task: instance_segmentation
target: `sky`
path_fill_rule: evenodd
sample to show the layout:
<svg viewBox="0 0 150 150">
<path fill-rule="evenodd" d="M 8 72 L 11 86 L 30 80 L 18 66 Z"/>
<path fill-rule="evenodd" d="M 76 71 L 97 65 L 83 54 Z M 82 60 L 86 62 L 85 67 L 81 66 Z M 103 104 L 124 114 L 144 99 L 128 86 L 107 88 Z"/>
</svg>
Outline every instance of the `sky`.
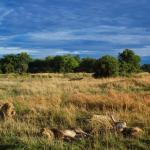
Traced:
<svg viewBox="0 0 150 150">
<path fill-rule="evenodd" d="M 131 49 L 142 58 L 142 63 L 150 63 L 150 16 L 149 18 L 150 10 L 150 0 L 0 0 L 0 56 L 12 53 L 16 54 L 22 52 L 26 52 L 35 58 L 42 58 L 49 55 L 77 54 L 83 57 L 93 57 L 98 58 L 104 55 L 111 55 L 116 56 L 126 48 Z"/>
</svg>

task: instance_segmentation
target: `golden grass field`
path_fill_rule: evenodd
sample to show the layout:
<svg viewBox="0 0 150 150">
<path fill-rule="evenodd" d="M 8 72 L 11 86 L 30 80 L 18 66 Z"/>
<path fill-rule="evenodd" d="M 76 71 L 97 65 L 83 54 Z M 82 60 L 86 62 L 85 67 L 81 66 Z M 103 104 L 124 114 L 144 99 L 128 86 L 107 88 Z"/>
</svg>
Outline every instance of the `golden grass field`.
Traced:
<svg viewBox="0 0 150 150">
<path fill-rule="evenodd" d="M 137 74 L 130 77 L 103 78 L 99 79 L 94 79 L 91 74 L 82 73 L 74 74 L 69 74 L 32 74 L 22 75 L 22 76 L 13 74 L 7 75 L 0 75 L 0 104 L 7 102 L 12 102 L 14 105 L 17 113 L 15 119 L 9 119 L 0 123 L 0 149 L 29 149 L 34 150 L 38 149 L 67 150 L 145 150 L 150 150 L 150 74 L 146 73 Z M 113 113 L 118 118 L 127 122 L 129 126 L 138 126 L 144 130 L 144 134 L 140 138 L 136 139 L 125 138 L 120 136 L 116 136 L 110 133 L 96 135 L 90 139 L 83 139 L 79 141 L 74 141 L 70 143 L 57 140 L 49 141 L 48 140 L 37 136 L 37 134 L 42 127 L 46 127 L 48 128 L 55 127 L 59 128 L 80 127 L 85 131 L 92 127 L 84 119 L 89 118 L 94 114 L 106 114 L 108 113 Z"/>
</svg>

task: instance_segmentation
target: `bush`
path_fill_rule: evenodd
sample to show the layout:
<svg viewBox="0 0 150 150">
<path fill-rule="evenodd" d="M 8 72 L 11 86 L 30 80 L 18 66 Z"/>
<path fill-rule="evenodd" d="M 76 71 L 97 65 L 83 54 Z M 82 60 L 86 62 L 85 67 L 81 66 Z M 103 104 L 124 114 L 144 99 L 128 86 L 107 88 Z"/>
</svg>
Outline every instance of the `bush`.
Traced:
<svg viewBox="0 0 150 150">
<path fill-rule="evenodd" d="M 105 55 L 107 56 L 104 56 L 96 61 L 95 68 L 95 72 L 94 76 L 97 77 L 106 77 L 117 76 L 119 72 L 119 64 L 117 59 L 111 56 Z"/>
<path fill-rule="evenodd" d="M 74 72 L 74 69 L 79 66 L 79 62 L 78 61 L 74 56 L 70 55 L 65 55 L 61 56 L 55 56 L 53 60 L 52 59 L 52 63 L 53 71 L 56 72 Z"/>
<path fill-rule="evenodd" d="M 46 61 L 41 59 L 37 59 L 33 60 L 33 61 L 29 63 L 29 67 L 28 71 L 31 73 L 45 73 L 47 71 L 46 66 L 47 68 L 46 63 Z"/>
<path fill-rule="evenodd" d="M 139 72 L 141 68 L 140 64 L 140 57 L 133 52 L 132 50 L 127 49 L 118 55 L 118 61 L 116 58 L 107 55 L 97 60 L 93 58 L 80 58 L 80 56 L 76 55 L 49 56 L 43 59 L 33 59 L 26 53 L 14 54 L 10 54 L 3 56 L 0 60 L 0 73 L 18 73 L 20 74 L 28 72 L 33 73 L 47 73 L 51 72 L 65 73 L 80 72 L 95 73 L 95 76 L 100 77 L 106 77 L 115 76 L 119 74 L 124 76 L 125 75 L 130 75 L 130 74 L 135 72 Z M 150 70 L 148 65 L 146 65 L 142 67 L 144 71 Z"/>
<path fill-rule="evenodd" d="M 3 71 L 5 73 L 13 73 L 15 71 L 14 66 L 10 63 L 8 64 L 4 64 L 3 68 L 4 66 Z"/>
<path fill-rule="evenodd" d="M 93 73 L 94 72 L 94 68 L 96 61 L 96 59 L 92 58 L 83 58 L 79 66 L 76 70 L 78 72 L 82 72 Z"/>
<path fill-rule="evenodd" d="M 26 53 L 19 53 L 21 54 L 13 55 L 15 54 L 10 54 L 6 55 L 2 58 L 0 60 L 0 65 L 1 69 L 0 70 L 4 73 L 23 73 L 27 72 L 28 68 L 28 65 L 31 60 L 31 57 Z"/>
<path fill-rule="evenodd" d="M 144 64 L 141 68 L 143 71 L 148 72 L 150 73 L 150 64 Z"/>
<path fill-rule="evenodd" d="M 132 50 L 126 49 L 121 53 L 120 53 L 118 57 L 120 65 L 120 73 L 121 75 L 126 74 L 128 74 L 138 72 L 140 71 L 140 62 L 141 60 L 139 56 L 137 55 L 135 55 L 135 54 Z"/>
</svg>

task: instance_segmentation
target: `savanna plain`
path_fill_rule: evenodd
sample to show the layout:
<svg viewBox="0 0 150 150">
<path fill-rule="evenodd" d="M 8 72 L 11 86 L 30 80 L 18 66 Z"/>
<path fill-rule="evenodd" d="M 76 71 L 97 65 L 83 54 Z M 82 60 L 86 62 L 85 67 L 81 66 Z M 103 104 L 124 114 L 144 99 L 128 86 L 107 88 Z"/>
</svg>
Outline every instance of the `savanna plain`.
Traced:
<svg viewBox="0 0 150 150">
<path fill-rule="evenodd" d="M 81 73 L 55 74 L 50 73 L 52 74 L 35 74 L 15 75 L 17 74 L 0 75 L 0 103 L 1 105 L 6 102 L 11 102 L 15 106 L 16 114 L 14 118 L 0 121 L 0 149 L 18 149 L 37 150 L 47 149 L 56 150 L 150 150 L 150 74 L 146 73 L 135 74 L 129 77 L 103 78 L 97 79 L 93 78 L 91 74 Z M 96 124 L 88 120 L 94 115 L 106 115 L 111 113 L 119 119 L 127 122 L 128 126 L 134 127 L 135 126 L 139 127 L 143 130 L 143 134 L 137 138 L 124 137 L 121 135 L 116 134 L 107 130 L 104 132 L 99 132 L 100 128 L 105 128 L 104 122 Z M 86 138 L 80 138 L 79 140 L 67 141 L 55 139 L 49 140 L 38 135 L 40 129 L 45 127 L 50 128 L 66 129 L 73 127 L 79 127 L 83 130 L 89 133 L 94 130 L 91 137 Z"/>
</svg>

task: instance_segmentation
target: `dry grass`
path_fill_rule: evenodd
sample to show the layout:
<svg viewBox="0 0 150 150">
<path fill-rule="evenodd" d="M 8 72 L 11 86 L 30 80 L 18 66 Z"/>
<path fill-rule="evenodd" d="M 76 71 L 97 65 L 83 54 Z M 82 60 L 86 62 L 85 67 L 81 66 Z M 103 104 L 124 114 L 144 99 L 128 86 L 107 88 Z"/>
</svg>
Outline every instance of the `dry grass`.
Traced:
<svg viewBox="0 0 150 150">
<path fill-rule="evenodd" d="M 139 74 L 128 78 L 124 77 L 110 78 L 95 79 L 89 74 L 39 74 L 37 75 L 28 75 L 20 76 L 14 75 L 0 76 L 0 104 L 7 102 L 13 102 L 16 108 L 17 114 L 15 120 L 10 120 L 0 123 L 0 134 L 1 132 L 0 140 L 2 143 L 11 144 L 20 143 L 18 144 L 24 146 L 28 149 L 49 149 L 50 147 L 53 149 L 79 149 L 84 146 L 88 145 L 89 150 L 95 149 L 99 149 L 99 146 L 102 146 L 104 141 L 107 142 L 107 147 L 103 146 L 104 149 L 109 147 L 111 149 L 116 149 L 116 142 L 120 143 L 120 149 L 128 148 L 127 144 L 123 143 L 127 141 L 118 141 L 110 135 L 106 138 L 102 138 L 101 143 L 98 138 L 90 141 L 81 141 L 84 143 L 76 143 L 73 145 L 65 145 L 61 141 L 49 143 L 44 139 L 42 139 L 37 136 L 37 132 L 43 127 L 55 127 L 64 128 L 78 126 L 86 130 L 89 125 L 80 118 L 89 118 L 93 114 L 105 114 L 109 112 L 114 113 L 117 118 L 121 118 L 128 122 L 129 125 L 142 127 L 145 131 L 144 140 L 149 140 L 150 114 L 150 74 Z M 138 142 L 140 149 L 150 146 L 150 144 Z M 44 148 L 41 146 L 44 145 Z"/>
</svg>

